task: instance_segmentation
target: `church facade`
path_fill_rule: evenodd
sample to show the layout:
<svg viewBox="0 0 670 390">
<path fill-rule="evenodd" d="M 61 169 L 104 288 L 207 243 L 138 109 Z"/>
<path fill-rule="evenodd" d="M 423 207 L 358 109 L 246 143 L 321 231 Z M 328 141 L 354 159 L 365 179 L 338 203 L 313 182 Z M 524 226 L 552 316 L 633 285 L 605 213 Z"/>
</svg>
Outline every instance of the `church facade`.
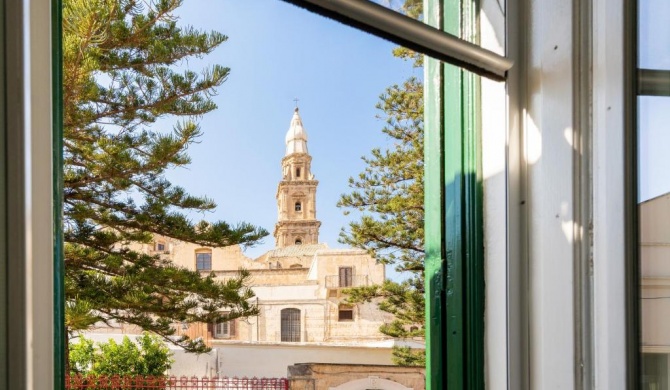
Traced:
<svg viewBox="0 0 670 390">
<path fill-rule="evenodd" d="M 281 175 L 276 194 L 278 218 L 274 231 L 275 248 L 254 259 L 245 256 L 240 247 L 208 248 L 163 237 L 155 237 L 154 243 L 138 245 L 135 249 L 171 260 L 175 265 L 209 274 L 222 281 L 237 275 L 240 268 L 248 269 L 255 302 L 261 312 L 255 317 L 235 319 L 229 322 L 208 324 L 175 324 L 178 334 L 202 339 L 215 350 L 211 356 L 194 357 L 178 352 L 171 373 L 177 375 L 284 376 L 288 365 L 308 362 L 370 364 L 391 364 L 391 348 L 396 345 L 406 345 L 423 349 L 423 342 L 395 340 L 379 332 L 380 326 L 391 321 L 393 316 L 379 310 L 375 302 L 349 304 L 342 292 L 347 288 L 381 284 L 385 279 L 385 268 L 364 250 L 332 248 L 318 241 L 321 222 L 317 219 L 317 182 L 311 169 L 312 158 L 307 149 L 307 135 L 296 107 L 286 137 L 286 152 L 281 161 Z M 109 333 L 132 334 L 140 331 L 136 327 L 120 324 L 115 327 L 97 330 L 97 337 L 106 337 Z"/>
</svg>

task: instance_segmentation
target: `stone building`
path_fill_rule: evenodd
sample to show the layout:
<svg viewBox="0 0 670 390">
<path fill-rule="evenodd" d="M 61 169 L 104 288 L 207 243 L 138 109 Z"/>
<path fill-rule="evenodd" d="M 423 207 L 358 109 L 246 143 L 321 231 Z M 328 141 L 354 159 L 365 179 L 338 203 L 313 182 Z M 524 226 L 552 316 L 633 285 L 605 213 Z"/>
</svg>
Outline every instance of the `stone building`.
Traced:
<svg viewBox="0 0 670 390">
<path fill-rule="evenodd" d="M 219 248 L 204 247 L 164 237 L 155 237 L 154 243 L 135 246 L 136 250 L 170 259 L 175 265 L 213 275 L 222 280 L 236 276 L 242 267 L 251 273 L 250 282 L 260 314 L 256 317 L 235 319 L 229 322 L 215 324 L 176 324 L 177 332 L 193 338 L 201 338 L 214 349 L 214 353 L 196 358 L 178 353 L 172 375 L 285 376 L 288 364 L 309 362 L 363 364 L 392 364 L 391 351 L 393 346 L 401 344 L 423 349 L 423 342 L 395 340 L 379 332 L 379 326 L 392 320 L 392 316 L 379 310 L 375 302 L 352 305 L 347 303 L 342 293 L 342 289 L 383 283 L 386 269 L 364 250 L 333 248 L 319 242 L 319 222 L 316 212 L 316 192 L 318 184 L 311 170 L 311 158 L 307 148 L 307 135 L 296 107 L 286 137 L 286 153 L 281 162 L 282 174 L 276 194 L 278 218 L 274 231 L 276 247 L 255 259 L 247 257 L 239 246 Z M 140 330 L 120 323 L 117 327 L 97 330 L 98 337 L 106 337 L 109 333 L 132 334 Z"/>
</svg>

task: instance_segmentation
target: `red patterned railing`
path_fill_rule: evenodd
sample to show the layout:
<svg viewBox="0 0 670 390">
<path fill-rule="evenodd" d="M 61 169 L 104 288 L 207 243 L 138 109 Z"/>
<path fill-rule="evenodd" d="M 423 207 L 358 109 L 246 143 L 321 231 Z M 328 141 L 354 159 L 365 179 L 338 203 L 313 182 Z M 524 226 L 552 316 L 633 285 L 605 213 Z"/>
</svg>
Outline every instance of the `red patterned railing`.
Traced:
<svg viewBox="0 0 670 390">
<path fill-rule="evenodd" d="M 67 376 L 65 389 L 70 390 L 80 389 L 93 390 L 148 390 L 152 389 L 175 390 L 288 390 L 288 380 L 284 378 L 258 378 L 216 377 L 209 378 L 162 376 L 155 377 L 147 376 L 88 376 Z"/>
</svg>

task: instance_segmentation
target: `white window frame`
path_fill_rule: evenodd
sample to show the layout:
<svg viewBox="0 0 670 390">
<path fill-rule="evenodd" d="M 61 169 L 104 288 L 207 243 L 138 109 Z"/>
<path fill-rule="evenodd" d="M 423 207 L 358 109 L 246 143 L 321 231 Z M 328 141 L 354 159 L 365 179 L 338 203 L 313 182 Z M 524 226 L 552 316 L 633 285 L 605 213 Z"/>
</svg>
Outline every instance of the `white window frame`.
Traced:
<svg viewBox="0 0 670 390">
<path fill-rule="evenodd" d="M 632 314 L 627 311 L 627 252 L 625 175 L 629 100 L 628 80 L 632 75 L 624 65 L 626 43 L 624 39 L 628 0 L 594 0 L 589 8 L 574 9 L 576 3 L 508 0 L 505 21 L 494 12 L 497 1 L 482 0 L 482 46 L 486 48 L 487 29 L 495 31 L 505 24 L 504 39 L 497 38 L 515 65 L 509 72 L 504 101 L 507 115 L 506 154 L 506 206 L 504 211 L 491 191 L 499 191 L 499 182 L 485 183 L 486 311 L 487 389 L 581 388 L 624 389 L 639 380 L 630 361 L 631 353 L 628 327 Z M 483 147 L 484 171 L 498 158 L 494 138 L 487 137 L 487 115 L 492 117 L 491 110 L 483 101 Z M 498 222 L 504 212 L 506 218 L 506 260 L 501 261 L 501 245 L 494 240 L 501 232 Z M 578 269 L 580 262 L 587 261 L 592 261 L 591 278 Z M 482 80 L 482 99 L 496 90 Z M 590 142 L 590 150 L 576 152 L 583 141 Z M 501 323 L 506 323 L 506 337 L 500 337 Z M 507 275 L 502 289 L 499 274 Z M 591 75 L 585 58 L 591 58 Z M 504 318 L 500 310 L 501 304 L 506 307 Z"/>
<path fill-rule="evenodd" d="M 231 327 L 230 321 L 227 321 L 223 322 L 213 323 L 214 331 L 214 338 L 219 339 L 228 339 L 232 336 L 230 331 Z"/>
</svg>

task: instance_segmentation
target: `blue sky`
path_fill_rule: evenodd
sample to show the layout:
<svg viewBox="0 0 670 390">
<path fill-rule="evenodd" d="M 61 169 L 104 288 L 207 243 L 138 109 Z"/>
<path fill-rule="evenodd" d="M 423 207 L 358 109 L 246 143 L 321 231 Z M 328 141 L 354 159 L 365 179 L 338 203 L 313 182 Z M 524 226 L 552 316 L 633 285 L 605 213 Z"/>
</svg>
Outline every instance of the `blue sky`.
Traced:
<svg viewBox="0 0 670 390">
<path fill-rule="evenodd" d="M 348 191 L 347 180 L 362 171 L 364 165 L 360 158 L 374 147 L 382 147 L 389 142 L 380 130 L 384 126 L 375 107 L 379 96 L 388 85 L 401 82 L 411 76 L 422 77 L 422 71 L 390 55 L 395 45 L 278 0 L 187 0 L 178 12 L 182 22 L 203 30 L 216 30 L 228 36 L 228 41 L 202 60 L 189 60 L 187 67 L 196 70 L 207 64 L 217 63 L 231 68 L 231 74 L 214 99 L 220 108 L 199 121 L 204 134 L 199 143 L 189 148 L 192 165 L 169 172 L 170 179 L 193 194 L 209 196 L 218 204 L 217 211 L 201 216 L 207 220 L 245 221 L 265 227 L 271 234 L 277 219 L 275 195 L 281 171 L 280 161 L 284 154 L 284 137 L 293 114 L 294 98 L 298 98 L 302 119 L 309 136 L 308 148 L 313 158 L 312 170 L 319 182 L 317 193 L 317 218 L 322 221 L 320 240 L 333 247 L 342 247 L 337 241 L 340 229 L 350 220 L 335 206 L 340 194 Z M 251 257 L 255 257 L 274 247 L 274 239 L 270 234 L 261 245 L 246 252 Z"/>
</svg>

